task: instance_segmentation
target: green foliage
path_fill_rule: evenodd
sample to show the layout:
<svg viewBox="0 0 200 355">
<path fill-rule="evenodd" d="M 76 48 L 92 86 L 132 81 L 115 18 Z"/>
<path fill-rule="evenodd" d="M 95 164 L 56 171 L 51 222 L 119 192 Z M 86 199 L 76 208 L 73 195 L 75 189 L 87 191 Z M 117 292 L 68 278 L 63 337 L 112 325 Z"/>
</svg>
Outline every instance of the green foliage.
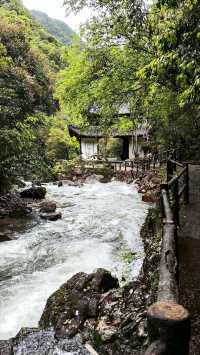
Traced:
<svg viewBox="0 0 200 355">
<path fill-rule="evenodd" d="M 64 58 L 66 62 L 66 68 L 59 73 L 57 84 L 55 97 L 59 100 L 62 109 L 64 109 L 72 119 L 83 124 L 90 120 L 90 112 L 98 113 L 101 118 L 99 123 L 104 127 L 109 127 L 113 122 L 113 117 L 125 106 L 130 107 L 138 117 L 142 115 L 142 106 L 138 104 L 139 99 L 142 95 L 143 88 L 138 82 L 137 75 L 138 66 L 144 64 L 145 60 L 144 56 L 138 57 L 137 53 L 129 48 L 113 47 L 108 48 L 104 47 L 95 48 L 90 46 L 90 43 L 83 48 L 79 39 L 76 39 L 73 44 L 68 50 Z M 136 91 L 138 92 L 137 99 L 133 95 Z M 141 109 L 135 110 L 136 105 L 140 108 Z"/>
<path fill-rule="evenodd" d="M 94 348 L 98 350 L 98 349 L 102 344 L 103 342 L 100 334 L 99 333 L 96 329 L 92 330 L 91 330 L 90 334 L 90 338 L 91 342 L 94 347 Z"/>
<path fill-rule="evenodd" d="M 134 253 L 130 248 L 126 248 L 128 249 L 123 250 L 122 257 L 123 259 L 126 264 L 132 264 L 135 259 L 136 255 L 135 251 Z"/>
<path fill-rule="evenodd" d="M 31 13 L 45 28 L 48 32 L 58 40 L 65 45 L 69 45 L 71 43 L 72 39 L 72 38 L 75 34 L 73 30 L 64 22 L 59 20 L 50 18 L 48 15 L 42 12 L 34 10 L 32 10 Z"/>
<path fill-rule="evenodd" d="M 69 134 L 66 120 L 64 120 L 61 118 L 57 116 L 51 118 L 50 122 L 50 126 L 46 142 L 47 157 L 51 161 L 71 159 L 76 156 L 78 151 L 79 151 L 79 144 L 76 139 L 75 137 L 70 137 Z"/>
<path fill-rule="evenodd" d="M 106 157 L 120 157 L 122 154 L 122 141 L 119 139 L 113 138 L 109 138 L 106 143 L 104 139 L 103 139 L 99 141 L 99 148 L 100 154 L 101 154 Z"/>
<path fill-rule="evenodd" d="M 177 93 L 179 106 L 183 107 L 187 104 L 199 104 L 199 98 L 200 82 L 199 75 L 200 71 L 199 54 L 200 49 L 199 32 L 200 23 L 199 18 L 200 5 L 199 1 L 188 0 L 180 1 L 165 1 L 159 2 L 152 11 L 153 36 L 152 38 L 157 52 L 157 58 L 151 63 L 149 68 L 152 72 L 161 81 L 165 80 L 173 89 Z M 155 15 L 153 11 L 159 9 Z"/>
<path fill-rule="evenodd" d="M 52 169 L 53 174 L 57 177 L 58 174 L 61 174 L 66 175 L 72 171 L 78 163 L 77 158 L 76 158 L 69 160 L 57 161 L 54 165 Z"/>
<path fill-rule="evenodd" d="M 62 64 L 63 47 L 39 25 L 32 18 L 28 12 L 22 5 L 20 1 L 14 0 L 8 1 L 1 1 L 0 14 L 0 122 L 1 126 L 0 131 L 0 141 L 1 147 L 0 158 L 0 183 L 5 180 L 11 179 L 18 175 L 23 175 L 28 171 L 41 170 L 43 166 L 47 166 L 47 161 L 44 159 L 43 150 L 39 136 L 39 127 L 45 126 L 44 115 L 40 115 L 39 112 L 43 112 L 48 115 L 53 113 L 57 107 L 57 103 L 53 97 L 53 90 L 55 77 L 56 73 Z"/>
<path fill-rule="evenodd" d="M 86 28 L 84 33 L 88 41 L 85 49 L 88 53 L 90 67 L 87 73 L 88 85 L 90 94 L 86 103 L 86 108 L 97 103 L 97 107 L 106 119 L 106 124 L 110 125 L 109 117 L 118 110 L 121 102 L 129 103 L 133 121 L 145 116 L 151 123 L 153 137 L 161 145 L 167 146 L 178 145 L 184 146 L 188 151 L 187 156 L 193 156 L 198 154 L 199 111 L 200 81 L 199 77 L 200 67 L 199 57 L 200 49 L 200 22 L 199 18 L 200 2 L 195 0 L 174 1 L 170 0 L 160 0 L 155 2 L 146 10 L 142 1 L 119 0 L 115 1 L 94 0 L 65 0 L 66 9 L 79 11 L 83 6 L 89 6 L 96 10 L 97 15 Z M 88 75 L 93 69 L 93 75 Z M 108 58 L 112 58 L 111 65 Z"/>
</svg>

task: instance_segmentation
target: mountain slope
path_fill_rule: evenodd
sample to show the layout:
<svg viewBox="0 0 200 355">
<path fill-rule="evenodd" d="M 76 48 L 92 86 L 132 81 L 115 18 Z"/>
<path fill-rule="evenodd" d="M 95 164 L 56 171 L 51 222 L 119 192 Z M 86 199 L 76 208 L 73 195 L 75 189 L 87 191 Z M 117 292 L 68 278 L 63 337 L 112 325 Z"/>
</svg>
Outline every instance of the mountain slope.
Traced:
<svg viewBox="0 0 200 355">
<path fill-rule="evenodd" d="M 72 38 L 75 33 L 65 22 L 55 19 L 50 18 L 48 15 L 42 12 L 34 10 L 30 10 L 31 14 L 45 27 L 47 31 L 64 44 L 69 45 L 71 42 Z"/>
</svg>

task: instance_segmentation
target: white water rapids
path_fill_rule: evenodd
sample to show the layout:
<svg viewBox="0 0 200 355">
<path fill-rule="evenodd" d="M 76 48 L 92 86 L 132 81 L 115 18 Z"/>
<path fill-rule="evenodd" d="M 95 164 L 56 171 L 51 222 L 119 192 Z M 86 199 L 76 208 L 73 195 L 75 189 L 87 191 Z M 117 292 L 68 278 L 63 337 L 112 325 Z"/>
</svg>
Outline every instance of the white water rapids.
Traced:
<svg viewBox="0 0 200 355">
<path fill-rule="evenodd" d="M 143 258 L 143 246 L 140 237 L 140 228 L 144 222 L 148 207 L 141 199 L 134 185 L 127 185 L 119 182 L 105 184 L 98 183 L 86 184 L 81 188 L 65 186 L 59 188 L 53 185 L 47 185 L 48 194 L 47 198 L 57 202 L 58 209 L 62 211 L 63 219 L 55 222 L 48 222 L 40 220 L 37 224 L 16 235 L 20 239 L 0 244 L 0 339 L 7 339 L 15 335 L 23 327 L 33 327 L 37 325 L 48 297 L 73 275 L 79 271 L 90 272 L 99 267 L 107 268 L 120 279 L 131 279 L 137 276 L 140 270 Z M 130 250 L 136 253 L 134 258 Z"/>
</svg>

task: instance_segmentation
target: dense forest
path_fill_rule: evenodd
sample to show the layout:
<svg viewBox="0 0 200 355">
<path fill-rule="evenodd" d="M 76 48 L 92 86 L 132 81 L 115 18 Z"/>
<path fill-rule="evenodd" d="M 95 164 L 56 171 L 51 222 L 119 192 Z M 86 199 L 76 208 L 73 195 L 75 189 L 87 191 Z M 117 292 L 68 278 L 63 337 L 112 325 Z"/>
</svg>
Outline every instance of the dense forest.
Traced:
<svg viewBox="0 0 200 355">
<path fill-rule="evenodd" d="M 72 160 L 78 151 L 78 142 L 70 138 L 66 128 L 68 123 L 74 123 L 80 126 L 94 124 L 90 117 L 90 112 L 98 112 L 100 118 L 97 123 L 106 131 L 113 125 L 125 129 L 135 127 L 142 118 L 147 119 L 151 127 L 151 140 L 161 147 L 180 146 L 185 149 L 185 157 L 199 157 L 199 111 L 200 65 L 199 57 L 200 41 L 199 2 L 195 0 L 159 0 L 149 7 L 139 0 L 130 1 L 78 0 L 65 0 L 66 11 L 78 11 L 85 6 L 93 7 L 95 15 L 82 31 L 82 39 L 75 37 L 71 46 L 65 46 L 61 42 L 68 42 L 68 35 L 53 28 L 52 22 L 47 24 L 41 20 L 46 28 L 42 27 L 23 6 L 19 0 L 0 0 L 0 6 L 0 105 L 1 119 L 0 136 L 1 144 L 0 161 L 0 174 L 1 190 L 17 177 L 24 175 L 40 176 L 45 179 L 50 178 L 63 169 L 59 160 L 66 159 Z M 125 105 L 130 108 L 131 118 L 113 122 L 113 117 Z"/>
<path fill-rule="evenodd" d="M 1 190 L 6 189 L 8 184 L 23 174 L 29 173 L 43 176 L 51 174 L 50 164 L 54 158 L 54 145 L 57 144 L 57 158 L 63 157 L 63 148 L 66 153 L 66 142 L 68 142 L 68 138 L 63 120 L 53 117 L 59 107 L 58 101 L 54 97 L 54 92 L 57 73 L 64 65 L 63 57 L 65 53 L 66 48 L 41 26 L 22 5 L 20 1 L 16 0 L 9 1 L 1 1 L 0 16 L 0 85 L 1 89 L 0 100 L 1 124 L 0 133 L 1 147 L 0 160 L 1 162 L 0 169 Z M 57 135 L 59 138 L 57 142 Z"/>
<path fill-rule="evenodd" d="M 66 23 L 59 20 L 50 18 L 48 15 L 42 12 L 34 10 L 30 10 L 31 14 L 44 26 L 46 30 L 56 38 L 62 43 L 66 45 L 67 45 L 71 44 L 73 36 L 75 35 L 75 33 Z"/>
</svg>

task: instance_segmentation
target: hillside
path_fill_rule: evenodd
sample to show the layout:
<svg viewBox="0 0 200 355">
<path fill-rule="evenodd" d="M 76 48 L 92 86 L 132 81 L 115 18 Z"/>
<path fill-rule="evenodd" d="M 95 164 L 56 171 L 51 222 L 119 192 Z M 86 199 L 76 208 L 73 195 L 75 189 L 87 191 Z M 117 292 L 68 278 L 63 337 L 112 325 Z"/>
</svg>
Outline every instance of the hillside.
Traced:
<svg viewBox="0 0 200 355">
<path fill-rule="evenodd" d="M 55 19 L 50 18 L 48 15 L 42 12 L 34 10 L 30 10 L 31 14 L 45 27 L 47 31 L 61 42 L 67 45 L 71 43 L 72 38 L 75 33 L 65 22 Z"/>
<path fill-rule="evenodd" d="M 30 14 L 23 6 L 20 0 L 0 0 L 0 105 L 0 144 L 1 148 L 0 157 L 0 190 L 1 190 L 5 180 L 24 171 L 24 164 L 30 164 L 30 156 L 35 148 L 28 149 L 31 143 L 36 141 L 33 130 L 34 129 L 38 131 L 38 125 L 44 123 L 43 115 L 53 114 L 57 108 L 57 102 L 54 98 L 54 86 L 57 73 L 62 67 L 62 54 L 65 49 L 63 45 L 54 37 L 45 30 Z M 34 157 L 31 162 L 38 167 L 38 163 L 34 163 Z M 35 157 L 39 157 L 37 151 Z"/>
</svg>

